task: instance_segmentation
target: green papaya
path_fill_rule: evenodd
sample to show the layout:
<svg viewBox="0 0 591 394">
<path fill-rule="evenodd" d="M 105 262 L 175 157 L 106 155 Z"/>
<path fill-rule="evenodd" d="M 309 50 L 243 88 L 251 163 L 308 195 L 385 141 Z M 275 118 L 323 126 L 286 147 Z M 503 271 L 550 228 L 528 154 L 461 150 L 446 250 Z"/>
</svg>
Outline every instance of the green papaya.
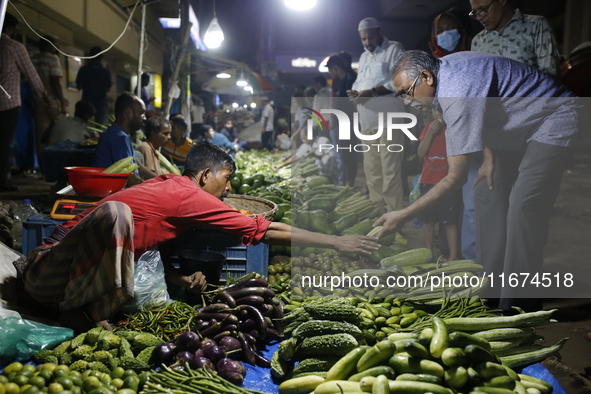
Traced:
<svg viewBox="0 0 591 394">
<path fill-rule="evenodd" d="M 408 248 L 407 244 L 402 243 L 398 242 L 394 242 L 394 243 L 390 245 L 390 247 L 394 252 L 396 254 L 404 252 L 408 250 Z"/>
<path fill-rule="evenodd" d="M 278 207 L 277 211 L 274 216 L 274 221 L 280 221 L 283 217 L 285 211 L 281 205 L 278 205 Z"/>
<path fill-rule="evenodd" d="M 295 224 L 295 226 L 300 228 L 307 229 L 310 227 L 310 216 L 309 211 L 303 210 L 293 213 L 292 211 L 292 219 Z"/>
<path fill-rule="evenodd" d="M 311 176 L 307 178 L 306 179 L 306 183 L 307 187 L 312 188 L 322 185 L 328 184 L 329 179 L 323 176 Z"/>
<path fill-rule="evenodd" d="M 396 234 L 395 232 L 391 232 L 391 233 L 384 236 L 377 241 L 379 243 L 382 245 L 386 245 L 389 246 L 393 244 L 395 242 Z"/>
<path fill-rule="evenodd" d="M 380 249 L 372 251 L 370 256 L 369 257 L 373 262 L 379 263 L 381 260 L 394 254 L 392 249 L 391 249 L 387 246 L 382 246 Z"/>
<path fill-rule="evenodd" d="M 328 221 L 328 212 L 321 210 L 314 210 L 309 212 L 309 221 L 311 230 L 320 232 L 326 234 L 332 234 L 333 232 L 332 225 Z"/>
<path fill-rule="evenodd" d="M 336 229 L 340 232 L 349 228 L 353 226 L 357 223 L 358 219 L 358 215 L 356 213 L 353 213 L 346 215 L 337 220 L 334 224 Z M 329 215 L 329 221 L 330 219 L 330 213 Z"/>
<path fill-rule="evenodd" d="M 371 231 L 373 228 L 374 219 L 367 219 L 363 221 L 358 223 L 347 229 L 342 232 L 342 235 L 364 235 Z"/>
<path fill-rule="evenodd" d="M 331 212 L 335 209 L 336 205 L 336 201 L 331 198 L 325 198 L 317 197 L 310 199 L 307 203 L 308 208 L 310 211 L 317 210 L 322 210 L 326 212 Z"/>
</svg>

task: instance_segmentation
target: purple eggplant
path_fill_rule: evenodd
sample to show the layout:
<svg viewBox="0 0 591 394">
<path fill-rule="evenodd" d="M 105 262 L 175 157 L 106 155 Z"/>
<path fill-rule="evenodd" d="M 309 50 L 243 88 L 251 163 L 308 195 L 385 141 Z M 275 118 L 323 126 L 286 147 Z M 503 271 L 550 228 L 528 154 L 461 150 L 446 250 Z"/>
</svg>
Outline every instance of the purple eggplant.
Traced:
<svg viewBox="0 0 591 394">
<path fill-rule="evenodd" d="M 218 373 L 218 375 L 234 384 L 238 385 L 238 386 L 242 385 L 246 371 L 246 370 L 242 363 L 238 361 L 225 358 L 220 360 L 219 360 L 216 366 Z"/>
<path fill-rule="evenodd" d="M 226 354 L 223 348 L 219 346 L 212 346 L 203 350 L 204 356 L 212 361 L 214 364 L 221 359 L 226 357 Z"/>
<path fill-rule="evenodd" d="M 244 356 L 244 360 L 248 363 L 252 365 L 256 365 L 256 360 L 251 344 L 249 340 L 243 333 L 239 333 L 238 338 L 241 344 L 243 356 Z"/>
<path fill-rule="evenodd" d="M 259 335 L 257 331 L 255 331 L 255 336 L 254 336 L 249 333 L 244 332 L 243 335 L 247 338 L 249 343 L 253 345 L 256 343 L 256 337 Z"/>
<path fill-rule="evenodd" d="M 236 302 L 234 298 L 231 295 L 224 291 L 223 291 L 219 293 L 213 298 L 213 302 L 215 303 L 219 302 L 224 303 L 230 307 L 230 308 L 234 308 L 236 306 Z"/>
<path fill-rule="evenodd" d="M 195 363 L 195 357 L 193 353 L 187 351 L 183 351 L 178 353 L 177 353 L 175 358 L 176 360 L 174 365 L 180 365 L 184 366 L 186 362 L 192 370 L 196 368 Z"/>
<path fill-rule="evenodd" d="M 240 341 L 236 338 L 232 336 L 226 336 L 220 340 L 220 346 L 224 349 L 226 353 L 229 358 L 237 360 L 241 359 L 242 353 L 242 345 Z"/>
<path fill-rule="evenodd" d="M 191 331 L 186 331 L 179 335 L 176 339 L 175 344 L 178 351 L 182 351 L 186 350 L 190 352 L 194 352 L 201 347 L 201 341 L 198 334 Z"/>
<path fill-rule="evenodd" d="M 196 358 L 203 357 L 204 357 L 203 350 L 201 349 L 197 349 L 195 352 L 195 356 Z"/>
<path fill-rule="evenodd" d="M 257 307 L 264 304 L 265 303 L 265 299 L 261 296 L 255 295 L 251 295 L 247 296 L 236 299 L 236 305 L 240 305 L 247 304 Z"/>
<path fill-rule="evenodd" d="M 214 371 L 215 369 L 214 364 L 208 358 L 204 357 L 196 357 L 195 360 L 195 369 L 202 369 L 210 371 Z"/>
<path fill-rule="evenodd" d="M 216 343 L 213 339 L 207 338 L 205 338 L 202 342 L 201 349 L 204 351 L 208 348 L 210 347 L 217 346 L 217 341 Z"/>
<path fill-rule="evenodd" d="M 250 296 L 254 295 L 263 297 L 267 300 L 272 300 L 275 295 L 274 291 L 267 287 L 247 287 L 245 288 L 237 289 L 232 292 L 228 292 L 236 299 L 238 299 L 243 297 Z"/>
<path fill-rule="evenodd" d="M 271 304 L 263 304 L 258 307 L 258 308 L 263 315 L 267 317 L 269 317 L 273 315 L 274 313 L 275 306 Z"/>
<path fill-rule="evenodd" d="M 231 331 L 223 331 L 219 333 L 212 339 L 218 343 L 223 338 L 231 335 Z"/>
<path fill-rule="evenodd" d="M 214 319 L 219 322 L 229 317 L 231 314 L 227 312 L 225 313 L 220 312 L 218 313 L 198 312 L 197 317 L 200 319 L 205 320 L 209 320 Z"/>
<path fill-rule="evenodd" d="M 247 332 L 255 328 L 256 326 L 256 324 L 254 320 L 249 318 L 249 319 L 244 320 L 242 323 L 238 325 L 239 329 L 244 332 Z"/>
<path fill-rule="evenodd" d="M 158 366 L 162 364 L 169 365 L 173 362 L 175 354 L 175 350 L 174 344 L 170 343 L 163 343 L 165 344 L 160 344 L 156 346 L 152 353 L 149 363 L 153 365 L 158 365 Z"/>
<path fill-rule="evenodd" d="M 204 307 L 199 310 L 198 315 L 202 315 L 204 313 L 215 313 L 222 312 L 226 310 L 230 309 L 230 306 L 224 303 L 216 303 L 214 304 L 208 305 Z"/>
<path fill-rule="evenodd" d="M 238 325 L 236 324 L 229 324 L 220 329 L 222 330 L 220 331 L 234 331 L 238 330 Z"/>
<path fill-rule="evenodd" d="M 254 320 L 256 325 L 256 329 L 259 333 L 259 337 L 254 337 L 258 339 L 262 339 L 266 336 L 268 325 L 264 317 L 258 309 L 250 305 L 240 305 L 235 308 L 242 310 L 248 310 L 250 317 Z"/>
<path fill-rule="evenodd" d="M 257 366 L 265 368 L 270 368 L 271 364 L 270 360 L 266 359 L 261 353 L 256 350 L 252 350 L 255 357 L 255 361 Z"/>
</svg>

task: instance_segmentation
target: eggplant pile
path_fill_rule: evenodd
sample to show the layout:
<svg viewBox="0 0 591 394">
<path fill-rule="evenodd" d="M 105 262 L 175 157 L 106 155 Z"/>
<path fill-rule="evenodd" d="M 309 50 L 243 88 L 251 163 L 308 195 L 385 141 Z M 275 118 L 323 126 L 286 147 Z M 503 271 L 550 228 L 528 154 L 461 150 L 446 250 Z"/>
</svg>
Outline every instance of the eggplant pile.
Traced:
<svg viewBox="0 0 591 394">
<path fill-rule="evenodd" d="M 186 331 L 177 337 L 174 343 L 167 343 L 158 345 L 153 351 L 150 360 L 150 364 L 155 365 L 167 365 L 175 368 L 187 365 L 194 370 L 205 370 L 210 372 L 217 371 L 218 375 L 236 385 L 241 385 L 244 379 L 246 372 L 244 365 L 237 359 L 242 349 L 241 343 L 234 338 L 227 337 L 235 341 L 224 339 L 217 343 L 212 339 L 206 338 L 201 338 L 197 333 L 190 331 Z"/>
<path fill-rule="evenodd" d="M 196 333 L 202 338 L 209 338 L 233 354 L 233 358 L 266 368 L 270 367 L 270 362 L 256 350 L 256 341 L 263 341 L 269 337 L 277 337 L 281 335 L 283 330 L 282 320 L 284 316 L 282 303 L 275 295 L 274 291 L 269 288 L 266 278 L 255 277 L 248 275 L 227 286 L 218 289 L 208 294 L 210 304 L 200 309 L 195 317 L 196 323 L 191 330 Z"/>
</svg>

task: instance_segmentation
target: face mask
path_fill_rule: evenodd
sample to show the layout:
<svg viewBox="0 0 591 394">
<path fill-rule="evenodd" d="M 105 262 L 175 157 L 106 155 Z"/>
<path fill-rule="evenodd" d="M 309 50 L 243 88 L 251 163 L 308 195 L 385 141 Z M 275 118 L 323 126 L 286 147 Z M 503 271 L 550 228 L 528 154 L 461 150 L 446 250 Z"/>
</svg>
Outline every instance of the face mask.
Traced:
<svg viewBox="0 0 591 394">
<path fill-rule="evenodd" d="M 456 47 L 461 37 L 461 36 L 457 29 L 453 29 L 445 31 L 437 36 L 437 44 L 442 48 L 448 51 L 448 52 L 452 52 Z"/>
</svg>

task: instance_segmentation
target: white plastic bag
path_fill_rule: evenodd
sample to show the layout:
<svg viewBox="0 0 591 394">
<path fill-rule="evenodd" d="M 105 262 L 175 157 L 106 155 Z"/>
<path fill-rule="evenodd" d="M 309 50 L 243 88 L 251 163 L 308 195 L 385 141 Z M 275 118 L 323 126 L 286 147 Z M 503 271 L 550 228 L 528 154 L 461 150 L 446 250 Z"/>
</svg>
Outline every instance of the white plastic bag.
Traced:
<svg viewBox="0 0 591 394">
<path fill-rule="evenodd" d="M 169 295 L 165 278 L 164 270 L 164 266 L 158 250 L 148 250 L 135 262 L 134 279 L 134 299 L 124 306 L 124 312 L 133 312 L 146 310 L 163 307 L 172 302 Z"/>
</svg>

